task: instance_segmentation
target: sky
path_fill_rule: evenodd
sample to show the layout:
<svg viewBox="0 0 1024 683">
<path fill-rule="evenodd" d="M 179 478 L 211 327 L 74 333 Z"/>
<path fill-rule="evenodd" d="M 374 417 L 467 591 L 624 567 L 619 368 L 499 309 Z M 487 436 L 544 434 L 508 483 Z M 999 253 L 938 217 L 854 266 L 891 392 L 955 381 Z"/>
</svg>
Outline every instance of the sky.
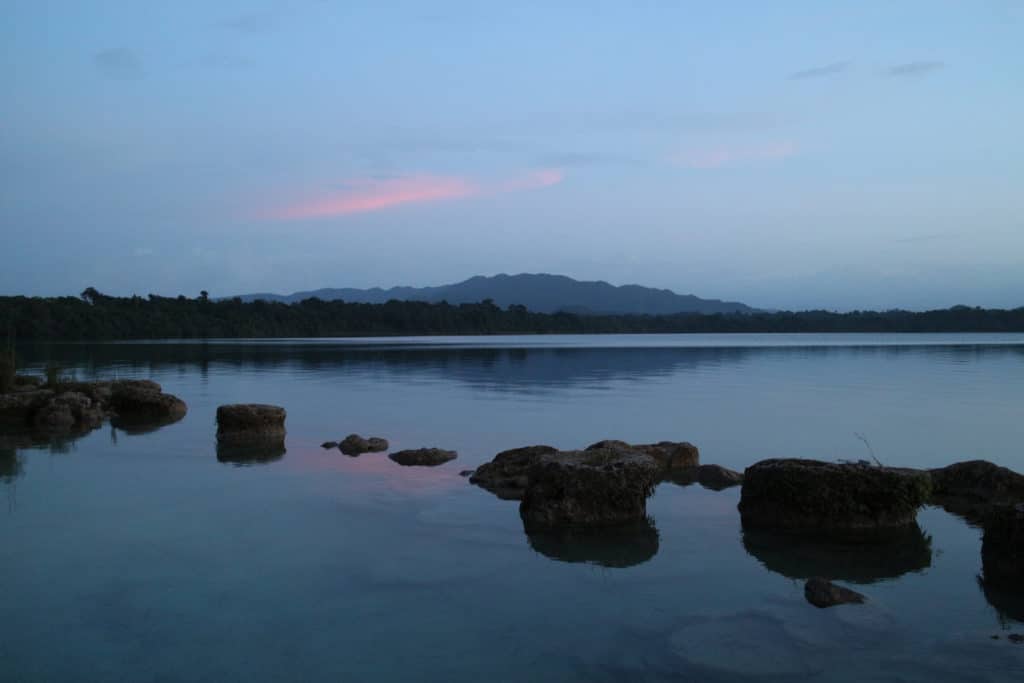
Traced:
<svg viewBox="0 0 1024 683">
<path fill-rule="evenodd" d="M 622 1 L 429 2 L 270 0 L 260 2 L 0 0 L 0 255 L 0 294 L 75 295 L 90 285 L 109 294 L 226 295 L 346 287 L 449 284 L 479 274 L 546 272 L 620 284 L 634 283 L 769 308 L 933 308 L 961 304 L 1002 307 L 1024 306 L 1024 0 L 696 2 Z"/>
</svg>

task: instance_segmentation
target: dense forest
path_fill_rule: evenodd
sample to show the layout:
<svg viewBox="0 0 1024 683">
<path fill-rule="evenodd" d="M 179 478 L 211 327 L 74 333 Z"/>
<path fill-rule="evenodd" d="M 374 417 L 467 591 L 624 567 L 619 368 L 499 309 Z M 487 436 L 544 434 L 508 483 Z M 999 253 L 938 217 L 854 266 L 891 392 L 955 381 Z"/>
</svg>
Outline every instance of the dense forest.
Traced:
<svg viewBox="0 0 1024 683">
<path fill-rule="evenodd" d="M 519 304 L 500 308 L 488 300 L 478 303 L 456 305 L 396 300 L 381 304 L 350 303 L 312 298 L 291 304 L 258 300 L 246 303 L 239 299 L 213 300 L 204 292 L 197 298 L 155 296 L 111 297 L 89 288 L 78 297 L 0 297 L 0 331 L 20 340 L 114 340 L 172 338 L 220 338 L 565 333 L 816 332 L 1024 332 L 1024 307 L 1008 310 L 957 306 L 949 309 L 915 312 L 898 310 L 837 313 L 828 311 L 766 312 L 743 314 L 611 315 L 544 314 L 531 312 Z"/>
</svg>

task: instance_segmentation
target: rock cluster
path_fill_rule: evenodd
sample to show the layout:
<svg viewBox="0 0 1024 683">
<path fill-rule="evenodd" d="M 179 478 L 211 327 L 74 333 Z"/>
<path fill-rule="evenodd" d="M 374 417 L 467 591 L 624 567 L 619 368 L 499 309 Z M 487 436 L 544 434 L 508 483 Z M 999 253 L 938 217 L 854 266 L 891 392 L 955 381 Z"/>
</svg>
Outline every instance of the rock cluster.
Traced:
<svg viewBox="0 0 1024 683">
<path fill-rule="evenodd" d="M 21 377 L 12 392 L 0 395 L 0 424 L 45 435 L 82 434 L 100 426 L 109 417 L 116 426 L 151 425 L 159 426 L 180 420 L 187 412 L 187 405 L 176 396 L 163 393 L 161 385 L 149 380 L 125 380 L 82 382 L 69 381 L 43 387 L 41 383 Z"/>
<path fill-rule="evenodd" d="M 528 533 L 536 529 L 554 528 L 568 526 L 604 526 L 638 521 L 646 518 L 646 500 L 652 493 L 661 473 L 660 465 L 651 455 L 608 447 L 587 450 L 549 453 L 537 456 L 529 468 L 528 483 L 520 505 L 520 515 Z"/>
<path fill-rule="evenodd" d="M 806 532 L 851 533 L 875 532 L 905 527 L 915 522 L 918 508 L 929 501 L 932 481 L 926 472 L 848 463 L 830 463 L 812 460 L 792 459 L 773 459 L 759 462 L 745 470 L 739 509 L 744 527 Z"/>
</svg>

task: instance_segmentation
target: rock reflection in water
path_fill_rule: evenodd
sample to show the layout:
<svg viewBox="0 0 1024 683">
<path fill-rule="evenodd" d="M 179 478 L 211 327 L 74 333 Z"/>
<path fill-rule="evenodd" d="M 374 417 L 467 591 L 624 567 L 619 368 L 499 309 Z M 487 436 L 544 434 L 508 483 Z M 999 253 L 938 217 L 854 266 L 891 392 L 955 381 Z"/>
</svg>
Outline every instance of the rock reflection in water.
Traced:
<svg viewBox="0 0 1024 683">
<path fill-rule="evenodd" d="M 23 464 L 16 449 L 7 447 L 0 446 L 0 480 L 6 483 L 12 481 L 22 475 L 23 471 Z"/>
<path fill-rule="evenodd" d="M 875 540 L 843 541 L 817 536 L 808 536 L 759 530 L 744 529 L 742 536 L 744 549 L 768 569 L 790 578 L 802 580 L 817 576 L 838 580 L 862 584 L 898 577 L 904 574 L 923 570 L 931 566 L 932 558 L 931 538 L 915 524 L 902 530 L 889 533 Z"/>
<path fill-rule="evenodd" d="M 996 585 L 980 576 L 976 580 L 987 602 L 996 610 L 1003 621 L 1011 621 L 1024 622 L 1024 593 L 1002 586 Z"/>
<path fill-rule="evenodd" d="M 526 534 L 530 546 L 533 550 L 554 560 L 572 563 L 587 563 L 610 568 L 624 568 L 639 565 L 652 559 L 659 551 L 659 533 L 651 518 L 640 521 L 621 525 L 596 528 L 572 528 L 548 530 Z"/>
<path fill-rule="evenodd" d="M 285 442 L 283 437 L 271 437 L 267 438 L 229 439 L 218 439 L 216 449 L 217 461 L 239 466 L 265 464 L 279 460 L 286 454 Z"/>
</svg>

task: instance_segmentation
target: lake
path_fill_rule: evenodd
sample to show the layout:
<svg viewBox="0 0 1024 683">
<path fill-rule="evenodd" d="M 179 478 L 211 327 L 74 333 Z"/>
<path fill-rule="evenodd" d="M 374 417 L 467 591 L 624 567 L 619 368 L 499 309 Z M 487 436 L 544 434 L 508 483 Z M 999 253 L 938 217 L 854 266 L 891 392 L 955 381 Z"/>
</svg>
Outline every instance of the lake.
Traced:
<svg viewBox="0 0 1024 683">
<path fill-rule="evenodd" d="M 1024 632 L 1024 597 L 996 592 L 980 584 L 980 531 L 940 509 L 927 507 L 918 514 L 919 528 L 892 547 L 826 546 L 743 533 L 736 507 L 741 492 L 662 483 L 647 504 L 651 523 L 601 536 L 525 535 L 515 501 L 503 501 L 459 476 L 505 449 L 540 443 L 576 449 L 606 437 L 634 442 L 689 440 L 701 448 L 701 461 L 741 469 L 764 458 L 873 459 L 892 466 L 932 467 L 979 457 L 1024 472 L 1024 335 L 673 335 L 230 341 L 43 345 L 19 350 L 30 370 L 55 361 L 80 378 L 153 378 L 190 405 L 185 420 L 144 434 L 104 427 L 78 439 L 0 450 L 0 679 L 7 681 L 733 681 L 770 679 L 824 681 L 1024 681 L 1024 649 L 1005 636 Z M 287 408 L 287 452 L 277 459 L 246 464 L 221 462 L 216 458 L 214 413 L 220 403 L 269 402 Z M 388 438 L 393 449 L 433 446 L 457 450 L 459 459 L 436 468 L 401 467 L 380 453 L 349 457 L 319 445 L 352 432 Z M 803 600 L 803 578 L 825 573 L 869 596 L 869 604 L 818 610 Z"/>
</svg>

